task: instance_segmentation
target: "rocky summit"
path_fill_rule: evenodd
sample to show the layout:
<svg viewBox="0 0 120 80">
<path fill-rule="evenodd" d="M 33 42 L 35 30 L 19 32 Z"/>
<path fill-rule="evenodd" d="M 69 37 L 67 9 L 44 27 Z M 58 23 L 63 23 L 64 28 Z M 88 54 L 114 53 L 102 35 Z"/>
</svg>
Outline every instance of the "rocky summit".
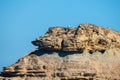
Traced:
<svg viewBox="0 0 120 80">
<path fill-rule="evenodd" d="M 16 63 L 10 66 L 6 67 L 3 68 L 3 70 L 0 75 L 0 80 L 120 80 L 120 32 L 114 31 L 114 30 L 101 27 L 91 24 L 82 24 L 75 28 L 65 27 L 60 27 L 58 26 L 49 28 L 49 29 L 44 36 L 41 36 L 32 42 L 33 45 L 38 46 L 38 48 L 32 51 L 28 54 L 19 59 Z"/>
</svg>

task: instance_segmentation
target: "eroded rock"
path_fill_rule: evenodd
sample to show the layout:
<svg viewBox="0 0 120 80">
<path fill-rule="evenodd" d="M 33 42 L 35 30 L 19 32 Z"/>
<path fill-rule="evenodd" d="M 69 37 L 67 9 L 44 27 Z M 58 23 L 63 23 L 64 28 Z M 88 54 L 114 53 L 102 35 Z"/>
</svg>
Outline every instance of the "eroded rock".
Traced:
<svg viewBox="0 0 120 80">
<path fill-rule="evenodd" d="M 45 35 L 38 38 L 34 41 L 31 42 L 35 45 L 38 46 L 38 49 L 32 51 L 27 55 L 21 58 L 14 64 L 10 66 L 4 68 L 1 74 L 0 80 L 50 80 L 119 80 L 120 78 L 120 33 L 112 30 L 110 29 L 103 28 L 95 25 L 89 24 L 82 24 L 75 28 L 69 28 L 55 27 L 49 28 L 48 32 Z"/>
<path fill-rule="evenodd" d="M 48 32 L 43 36 L 38 38 L 34 41 L 32 43 L 37 46 L 41 49 L 57 50 L 68 51 L 78 51 L 82 49 L 95 50 L 105 50 L 109 48 L 115 46 L 113 47 L 118 47 L 118 46 L 120 43 L 120 33 L 114 31 L 110 29 L 106 29 L 101 27 L 95 26 L 97 25 L 87 24 L 83 24 L 81 25 L 80 25 L 76 28 L 62 28 L 56 27 L 50 28 Z"/>
</svg>

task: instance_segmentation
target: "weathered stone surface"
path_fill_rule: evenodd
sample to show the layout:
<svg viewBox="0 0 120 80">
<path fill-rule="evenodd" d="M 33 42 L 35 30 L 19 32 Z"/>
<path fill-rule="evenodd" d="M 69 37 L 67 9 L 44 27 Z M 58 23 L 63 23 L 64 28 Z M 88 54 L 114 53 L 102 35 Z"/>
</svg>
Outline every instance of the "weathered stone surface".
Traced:
<svg viewBox="0 0 120 80">
<path fill-rule="evenodd" d="M 57 27 L 49 28 L 48 32 L 43 36 L 38 38 L 34 41 L 32 43 L 37 46 L 38 46 L 38 49 L 32 51 L 27 55 L 21 58 L 14 64 L 10 66 L 4 68 L 1 74 L 0 80 L 120 80 L 120 33 L 112 30 L 96 26 L 97 25 L 87 24 L 84 24 L 80 25 L 76 28 L 65 28 Z"/>
<path fill-rule="evenodd" d="M 57 50 L 68 51 L 78 51 L 82 49 L 92 50 L 96 51 L 94 50 L 104 50 L 108 49 L 112 47 L 116 47 L 116 48 L 120 47 L 119 44 L 120 46 L 120 33 L 118 32 L 116 32 L 110 29 L 106 29 L 101 27 L 95 26 L 97 25 L 87 24 L 83 24 L 81 25 L 80 25 L 76 28 L 66 28 L 54 27 L 49 29 L 47 33 L 43 36 L 38 38 L 34 41 L 32 43 L 37 46 L 41 49 Z"/>
</svg>

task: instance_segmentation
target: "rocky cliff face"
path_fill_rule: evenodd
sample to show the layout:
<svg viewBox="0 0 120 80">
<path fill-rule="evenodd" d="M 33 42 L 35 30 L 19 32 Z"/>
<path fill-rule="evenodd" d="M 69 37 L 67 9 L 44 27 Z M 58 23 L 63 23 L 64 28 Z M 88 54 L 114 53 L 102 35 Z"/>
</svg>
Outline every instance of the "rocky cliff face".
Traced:
<svg viewBox="0 0 120 80">
<path fill-rule="evenodd" d="M 110 29 L 103 28 L 95 25 L 89 24 L 82 24 L 75 28 L 69 28 L 55 27 L 49 28 L 48 32 L 43 36 L 40 37 L 33 41 L 31 42 L 36 46 L 39 48 L 32 51 L 27 55 L 21 58 L 14 64 L 10 66 L 4 68 L 1 74 L 2 77 L 0 79 L 3 80 L 120 80 L 120 33 L 112 30 Z"/>
</svg>

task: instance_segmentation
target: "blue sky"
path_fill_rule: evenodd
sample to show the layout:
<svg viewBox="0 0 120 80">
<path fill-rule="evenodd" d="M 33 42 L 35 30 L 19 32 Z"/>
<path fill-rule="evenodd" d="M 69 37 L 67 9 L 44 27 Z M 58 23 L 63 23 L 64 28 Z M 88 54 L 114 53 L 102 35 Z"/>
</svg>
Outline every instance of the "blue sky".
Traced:
<svg viewBox="0 0 120 80">
<path fill-rule="evenodd" d="M 49 27 L 54 26 L 70 26 L 75 27 L 82 23 L 90 23 L 95 24 L 101 26 L 108 27 L 118 31 L 120 31 L 120 0 L 0 0 L 0 45 L 0 70 L 1 70 L 3 66 L 8 66 L 15 63 L 19 58 L 27 54 L 32 50 L 36 48 L 36 47 L 31 44 L 31 41 L 38 37 L 38 36 L 43 35 L 47 31 Z"/>
</svg>

